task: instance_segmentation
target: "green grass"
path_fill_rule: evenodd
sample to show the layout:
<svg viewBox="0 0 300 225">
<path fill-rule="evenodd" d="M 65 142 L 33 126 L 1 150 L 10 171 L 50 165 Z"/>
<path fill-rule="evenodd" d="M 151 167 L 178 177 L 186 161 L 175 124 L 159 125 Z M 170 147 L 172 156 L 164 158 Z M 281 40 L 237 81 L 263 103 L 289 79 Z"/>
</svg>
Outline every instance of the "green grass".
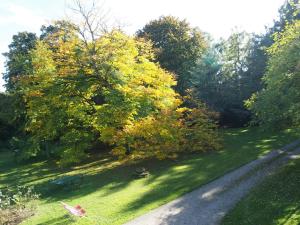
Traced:
<svg viewBox="0 0 300 225">
<path fill-rule="evenodd" d="M 223 225 L 274 225 L 300 225 L 300 159 L 294 160 L 274 175 L 273 175 L 256 188 L 247 196 L 224 218 Z"/>
<path fill-rule="evenodd" d="M 278 148 L 298 138 L 300 132 L 295 130 L 288 130 L 278 133 L 262 132 L 256 129 L 231 129 L 224 132 L 224 147 L 222 151 L 200 154 L 192 154 L 179 157 L 177 161 L 166 160 L 162 161 L 152 160 L 122 165 L 108 157 L 99 158 L 68 170 L 61 170 L 53 164 L 44 162 L 38 162 L 25 165 L 15 165 L 8 153 L 0 153 L 0 186 L 29 185 L 35 185 L 38 190 L 44 190 L 50 180 L 63 175 L 84 174 L 84 183 L 79 190 L 68 192 L 62 191 L 44 194 L 39 202 L 39 208 L 37 214 L 22 224 L 29 225 L 38 225 L 53 224 L 57 225 L 74 224 L 94 224 L 86 219 L 77 220 L 72 222 L 60 205 L 59 200 L 73 205 L 79 204 L 86 209 L 90 218 L 97 219 L 100 224 L 121 224 L 147 212 L 188 192 L 264 154 L 273 149 Z M 141 166 L 145 167 L 152 173 L 148 178 L 135 180 L 132 175 L 136 168 Z"/>
</svg>

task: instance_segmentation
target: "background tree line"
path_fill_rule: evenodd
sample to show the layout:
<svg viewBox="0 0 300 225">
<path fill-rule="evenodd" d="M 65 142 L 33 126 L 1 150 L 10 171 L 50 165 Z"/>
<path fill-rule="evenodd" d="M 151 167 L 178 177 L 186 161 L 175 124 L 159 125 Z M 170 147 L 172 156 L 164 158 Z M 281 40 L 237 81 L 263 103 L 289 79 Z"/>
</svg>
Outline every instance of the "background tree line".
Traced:
<svg viewBox="0 0 300 225">
<path fill-rule="evenodd" d="M 6 72 L 2 75 L 6 82 L 6 92 L 0 95 L 0 134 L 3 141 L 8 141 L 20 160 L 38 156 L 59 158 L 63 164 L 78 162 L 94 149 L 108 149 L 119 157 L 130 157 L 135 158 L 156 156 L 160 158 L 175 156 L 179 151 L 201 151 L 220 148 L 219 141 L 215 129 L 215 118 L 219 125 L 227 127 L 239 127 L 248 125 L 251 120 L 255 124 L 262 124 L 280 127 L 294 125 L 300 121 L 298 113 L 299 61 L 298 51 L 299 13 L 297 8 L 298 0 L 285 2 L 279 11 L 279 19 L 262 35 L 251 34 L 241 31 L 235 31 L 226 39 L 215 41 L 209 35 L 196 28 L 191 27 L 187 21 L 170 16 L 163 16 L 156 20 L 151 21 L 138 31 L 133 38 L 118 29 L 107 30 L 101 21 L 95 24 L 98 14 L 92 14 L 78 2 L 77 12 L 83 17 L 83 23 L 78 24 L 62 20 L 41 28 L 41 36 L 27 32 L 21 32 L 14 36 L 6 56 Z M 219 116 L 217 120 L 214 112 L 218 112 Z"/>
</svg>

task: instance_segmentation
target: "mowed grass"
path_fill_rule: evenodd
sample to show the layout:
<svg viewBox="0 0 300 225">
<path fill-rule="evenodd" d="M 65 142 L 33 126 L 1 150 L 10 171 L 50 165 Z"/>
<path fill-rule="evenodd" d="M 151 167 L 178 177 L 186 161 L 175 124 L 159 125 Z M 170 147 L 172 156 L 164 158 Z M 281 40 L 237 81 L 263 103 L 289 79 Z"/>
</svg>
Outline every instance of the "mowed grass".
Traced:
<svg viewBox="0 0 300 225">
<path fill-rule="evenodd" d="M 234 208 L 225 218 L 222 225 L 290 225 L 300 225 L 300 159 L 296 159 L 283 168 L 277 173 L 269 178 L 257 187 Z"/>
<path fill-rule="evenodd" d="M 58 225 L 73 224 L 121 224 L 147 212 L 184 194 L 191 191 L 200 186 L 270 151 L 299 138 L 299 130 L 287 130 L 275 133 L 263 132 L 257 129 L 230 129 L 222 132 L 224 139 L 224 147 L 221 151 L 180 156 L 176 161 L 168 160 L 150 160 L 139 162 L 122 164 L 113 160 L 109 156 L 99 158 L 68 170 L 63 170 L 56 167 L 54 163 L 38 162 L 25 165 L 15 165 L 9 153 L 0 153 L 0 186 L 33 185 L 44 194 L 40 198 L 37 214 L 21 224 L 39 225 L 52 224 Z M 84 181 L 79 189 L 72 191 L 43 192 L 51 179 L 73 174 L 84 174 Z M 71 220 L 58 201 L 63 201 L 72 205 L 80 204 L 88 212 L 88 218 Z M 135 169 L 142 166 L 150 171 L 151 176 L 141 179 L 134 179 L 133 174 Z"/>
</svg>

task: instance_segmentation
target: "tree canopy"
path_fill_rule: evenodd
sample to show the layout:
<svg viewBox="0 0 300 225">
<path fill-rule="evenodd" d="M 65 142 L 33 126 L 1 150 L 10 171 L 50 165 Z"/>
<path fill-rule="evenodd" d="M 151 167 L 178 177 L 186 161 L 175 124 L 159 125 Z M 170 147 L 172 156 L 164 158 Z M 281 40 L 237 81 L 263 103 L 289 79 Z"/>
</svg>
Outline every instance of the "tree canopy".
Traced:
<svg viewBox="0 0 300 225">
<path fill-rule="evenodd" d="M 264 51 L 261 47 L 260 38 L 249 33 L 236 31 L 230 35 L 228 39 L 217 42 L 211 42 L 210 46 L 203 56 L 199 58 L 196 66 L 191 71 L 191 81 L 195 96 L 205 102 L 212 109 L 220 113 L 220 124 L 222 125 L 239 127 L 245 125 L 250 119 L 250 112 L 244 106 L 244 101 L 248 99 L 252 93 L 260 90 L 261 86 L 260 80 L 263 74 L 264 64 Z"/>
<path fill-rule="evenodd" d="M 25 75 L 32 73 L 31 61 L 30 52 L 34 47 L 37 40 L 36 34 L 27 32 L 21 32 L 13 36 L 11 44 L 9 46 L 9 51 L 3 54 L 6 58 L 6 71 L 3 75 L 3 77 L 6 82 L 6 86 L 7 90 L 11 90 L 15 88 L 15 83 L 18 78 Z"/>
<path fill-rule="evenodd" d="M 268 64 L 267 71 L 263 78 L 266 87 L 261 91 L 253 95 L 247 103 L 248 107 L 254 112 L 257 117 L 257 122 L 277 128 L 287 127 L 293 125 L 299 125 L 299 108 L 299 90 L 300 86 L 299 79 L 299 51 L 300 47 L 299 43 L 300 37 L 300 22 L 296 21 L 295 23 L 286 26 L 286 28 L 280 33 L 276 33 L 274 44 L 267 50 L 270 57 Z"/>
<path fill-rule="evenodd" d="M 177 86 L 176 90 L 183 95 L 185 90 L 189 88 L 189 72 L 196 64 L 197 59 L 202 55 L 206 47 L 206 43 L 204 35 L 198 28 L 192 28 L 186 20 L 179 20 L 178 18 L 170 16 L 163 16 L 158 19 L 151 21 L 140 30 L 137 32 L 137 36 L 151 41 L 155 49 L 156 61 L 165 69 L 173 73 L 177 76 Z"/>
<path fill-rule="evenodd" d="M 218 143 L 214 128 L 214 123 L 210 120 L 208 111 L 202 105 L 197 108 L 190 108 L 182 107 L 182 101 L 179 95 L 172 88 L 176 83 L 173 76 L 153 62 L 153 53 L 150 43 L 130 37 L 118 30 L 114 30 L 89 41 L 81 39 L 78 34 L 78 28 L 73 24 L 66 24 L 54 32 L 50 32 L 41 40 L 37 42 L 35 49 L 31 51 L 32 65 L 33 69 L 31 74 L 20 79 L 21 92 L 24 97 L 26 107 L 27 119 L 25 129 L 27 133 L 25 140 L 15 140 L 14 145 L 22 149 L 22 154 L 25 158 L 40 154 L 59 156 L 62 163 L 71 163 L 81 161 L 85 156 L 87 151 L 101 143 L 111 146 L 113 154 L 122 157 L 147 157 L 156 156 L 160 158 L 169 157 L 181 151 L 198 151 L 218 148 Z"/>
</svg>

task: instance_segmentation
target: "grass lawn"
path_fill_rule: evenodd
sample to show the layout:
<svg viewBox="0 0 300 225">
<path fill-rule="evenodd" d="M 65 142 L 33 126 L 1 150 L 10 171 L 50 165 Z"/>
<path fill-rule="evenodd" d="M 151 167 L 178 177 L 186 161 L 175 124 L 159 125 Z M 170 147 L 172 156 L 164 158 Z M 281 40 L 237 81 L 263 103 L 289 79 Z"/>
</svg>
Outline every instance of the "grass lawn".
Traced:
<svg viewBox="0 0 300 225">
<path fill-rule="evenodd" d="M 232 210 L 225 218 L 222 225 L 269 225 L 273 224 L 280 225 L 300 225 L 300 158 L 291 162 L 275 175 L 273 175 L 257 187 Z"/>
<path fill-rule="evenodd" d="M 39 202 L 39 208 L 37 214 L 21 224 L 43 225 L 48 224 L 62 225 L 73 224 L 94 224 L 87 219 L 72 221 L 58 202 L 62 201 L 74 205 L 79 204 L 86 209 L 90 218 L 98 220 L 98 224 L 121 224 L 176 198 L 222 175 L 227 172 L 244 164 L 264 154 L 273 149 L 278 148 L 298 138 L 300 130 L 288 130 L 278 133 L 262 132 L 256 129 L 230 129 L 223 132 L 224 140 L 224 147 L 222 151 L 200 154 L 192 154 L 179 157 L 177 161 L 166 160 L 162 161 L 156 160 L 151 160 L 122 165 L 108 157 L 99 158 L 68 170 L 56 169 L 55 164 L 40 162 L 24 165 L 15 165 L 8 153 L 0 153 L 0 186 L 27 185 L 35 185 L 38 190 L 42 190 L 47 186 L 48 181 L 63 175 L 84 174 L 84 183 L 80 188 L 74 191 L 60 191 L 44 194 Z M 141 179 L 135 179 L 132 175 L 136 168 L 142 166 L 146 168 L 152 173 L 149 177 Z"/>
</svg>

